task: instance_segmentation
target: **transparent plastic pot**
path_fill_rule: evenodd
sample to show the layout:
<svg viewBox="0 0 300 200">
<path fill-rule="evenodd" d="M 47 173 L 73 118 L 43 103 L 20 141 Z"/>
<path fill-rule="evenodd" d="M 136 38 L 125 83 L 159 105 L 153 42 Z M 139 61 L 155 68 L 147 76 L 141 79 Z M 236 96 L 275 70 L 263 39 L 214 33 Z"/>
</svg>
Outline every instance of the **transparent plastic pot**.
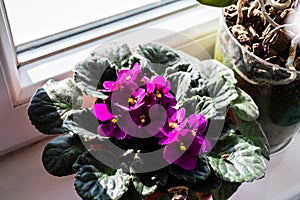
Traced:
<svg viewBox="0 0 300 200">
<path fill-rule="evenodd" d="M 299 132 L 300 124 L 300 72 L 288 70 L 284 67 L 265 61 L 243 47 L 234 37 L 229 30 L 223 17 L 221 17 L 215 50 L 215 58 L 233 70 L 238 81 L 238 85 L 252 97 L 260 110 L 260 114 L 258 121 L 261 125 L 267 137 L 270 144 L 272 154 L 278 153 L 287 148 L 292 141 L 295 134 Z"/>
</svg>

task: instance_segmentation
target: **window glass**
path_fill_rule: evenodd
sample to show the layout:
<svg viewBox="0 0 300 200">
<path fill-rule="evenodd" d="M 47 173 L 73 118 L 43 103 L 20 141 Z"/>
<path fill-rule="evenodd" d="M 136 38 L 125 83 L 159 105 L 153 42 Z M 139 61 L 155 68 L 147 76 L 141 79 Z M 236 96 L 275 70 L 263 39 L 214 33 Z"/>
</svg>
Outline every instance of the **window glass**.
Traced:
<svg viewBox="0 0 300 200">
<path fill-rule="evenodd" d="M 169 0 L 108 0 L 110 1 L 102 0 L 80 0 L 76 1 L 70 0 L 28 0 L 24 1 L 14 0 L 4 0 L 5 5 L 10 25 L 14 43 L 17 46 L 39 39 L 55 35 L 53 34 L 61 33 L 67 30 L 72 30 L 69 34 L 73 34 L 76 32 L 83 32 L 82 26 L 88 24 L 87 29 L 90 29 L 92 24 L 99 22 L 95 26 L 100 26 L 99 21 L 103 24 L 112 22 L 122 18 L 160 6 L 160 5 L 173 2 Z M 65 34 L 60 37 L 65 37 L 69 33 L 65 32 Z M 74 29 L 80 27 L 82 28 L 74 32 Z"/>
</svg>

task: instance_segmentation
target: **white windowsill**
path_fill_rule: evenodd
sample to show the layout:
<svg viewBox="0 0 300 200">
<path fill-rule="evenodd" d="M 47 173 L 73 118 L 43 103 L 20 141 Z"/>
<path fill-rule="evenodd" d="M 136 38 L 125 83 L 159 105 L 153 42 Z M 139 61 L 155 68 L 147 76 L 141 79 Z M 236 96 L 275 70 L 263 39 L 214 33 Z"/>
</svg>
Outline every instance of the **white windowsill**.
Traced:
<svg viewBox="0 0 300 200">
<path fill-rule="evenodd" d="M 78 200 L 80 199 L 75 190 L 73 184 L 75 180 L 74 175 L 63 177 L 55 177 L 47 173 L 44 169 L 41 160 L 41 153 L 47 141 L 45 140 L 26 149 L 18 152 L 4 160 L 0 161 L 0 176 L 2 180 L 0 183 L 0 199 L 7 200 L 16 200 L 20 199 L 25 200 Z M 230 199 L 231 200 L 251 200 L 255 199 L 272 200 L 295 200 L 300 198 L 295 195 L 299 195 L 300 181 L 299 183 L 300 177 L 299 168 L 300 162 L 298 154 L 300 150 L 300 134 L 295 139 L 290 147 L 285 151 L 275 156 L 271 156 L 271 160 L 267 165 L 267 169 L 265 178 L 251 183 L 244 183 Z"/>
<path fill-rule="evenodd" d="M 19 87 L 19 91 L 17 91 L 16 98 L 13 103 L 16 106 L 21 105 L 28 102 L 35 90 L 49 79 L 59 80 L 72 75 L 71 69 L 79 62 L 86 58 L 91 50 L 100 45 L 107 44 L 107 41 L 111 41 L 120 43 L 125 42 L 143 42 L 158 41 L 169 45 L 175 48 L 179 48 L 190 49 L 187 43 L 189 42 L 190 46 L 201 45 L 205 48 L 208 40 L 210 44 L 213 44 L 208 37 L 213 38 L 216 33 L 218 22 L 218 14 L 221 9 L 204 6 L 195 6 L 188 9 L 141 25 L 133 29 L 127 30 L 99 40 L 72 50 L 66 51 L 56 56 L 49 57 L 41 61 L 26 65 L 18 69 L 18 77 L 20 78 Z M 137 36 L 128 36 L 128 32 L 132 34 L 133 30 L 138 30 L 134 34 L 138 33 L 138 41 L 136 40 Z M 203 58 L 207 58 L 207 54 L 203 53 Z M 123 26 L 122 23 L 112 26 Z M 197 54 L 197 52 L 190 51 L 191 54 Z M 148 32 L 145 37 L 144 33 Z M 131 21 L 135 19 L 127 19 Z M 211 47 L 209 51 L 213 51 Z M 213 52 L 207 52 L 210 54 Z M 107 27 L 108 29 L 112 27 Z"/>
</svg>

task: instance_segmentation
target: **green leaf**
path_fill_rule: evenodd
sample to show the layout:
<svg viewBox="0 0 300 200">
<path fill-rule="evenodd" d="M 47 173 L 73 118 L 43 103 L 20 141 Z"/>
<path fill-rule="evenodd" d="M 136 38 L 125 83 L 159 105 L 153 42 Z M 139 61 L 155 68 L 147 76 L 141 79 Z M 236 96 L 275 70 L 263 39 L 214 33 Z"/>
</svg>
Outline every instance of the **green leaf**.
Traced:
<svg viewBox="0 0 300 200">
<path fill-rule="evenodd" d="M 132 181 L 135 188 L 137 192 L 144 196 L 150 195 L 151 194 L 160 186 L 164 186 L 167 184 L 168 180 L 168 174 L 166 169 L 161 169 L 154 171 L 146 172 L 148 171 L 146 171 L 142 173 L 137 173 L 137 171 L 146 165 L 147 165 L 147 163 L 145 164 L 143 159 L 140 157 L 140 153 L 136 153 L 134 156 L 133 161 L 130 165 L 130 173 L 133 177 Z M 126 154 L 131 152 L 129 150 Z M 153 159 L 150 160 L 153 162 Z"/>
<path fill-rule="evenodd" d="M 63 127 L 76 134 L 80 136 L 81 137 L 91 139 L 97 138 L 101 138 L 98 133 L 97 130 L 99 123 L 97 119 L 95 117 L 93 113 L 90 108 L 84 108 L 86 109 L 79 110 L 72 113 L 66 118 L 63 124 Z"/>
<path fill-rule="evenodd" d="M 233 100 L 231 104 L 231 107 L 232 109 L 237 115 L 239 117 L 243 120 L 247 121 L 251 121 L 257 119 L 259 115 L 259 111 L 257 106 L 251 97 L 245 92 L 239 88 L 236 88 L 238 95 L 237 99 Z"/>
<path fill-rule="evenodd" d="M 236 183 L 226 182 L 226 181 L 222 183 L 221 187 L 217 189 L 212 191 L 212 195 L 214 200 L 226 200 L 230 198 L 237 190 L 241 184 L 242 183 Z"/>
<path fill-rule="evenodd" d="M 129 67 L 129 61 L 132 54 L 127 44 L 123 44 L 119 46 L 114 46 L 109 49 L 104 49 L 103 46 L 99 46 L 101 47 L 95 49 L 92 53 L 93 56 L 106 57 L 113 66 L 115 66 L 116 69 L 120 69 L 125 67 Z"/>
<path fill-rule="evenodd" d="M 91 151 L 86 151 L 81 154 L 77 159 L 75 163 L 73 164 L 73 168 L 75 171 L 79 171 L 82 167 L 91 165 L 100 171 L 107 174 L 112 175 L 116 172 L 116 169 L 113 169 L 105 165 L 101 162 L 101 157 L 100 159 L 98 154 L 97 157 L 97 159 L 94 155 L 95 152 L 90 150 Z M 113 158 L 112 159 L 113 161 Z"/>
<path fill-rule="evenodd" d="M 157 171 L 141 173 L 130 173 L 133 174 L 133 183 L 135 188 L 140 194 L 144 196 L 152 194 L 159 186 L 165 186 L 167 183 L 168 179 L 168 175 L 166 171 L 164 170 L 159 170 Z"/>
<path fill-rule="evenodd" d="M 224 7 L 229 6 L 235 2 L 237 0 L 196 0 L 202 4 L 213 6 L 218 7 Z"/>
<path fill-rule="evenodd" d="M 216 82 L 222 77 L 228 81 L 233 84 L 237 83 L 237 81 L 234 76 L 234 72 L 229 68 L 218 61 L 213 59 L 211 59 L 209 60 L 200 61 L 199 63 L 199 67 L 194 69 L 199 71 L 202 77 L 209 80 L 213 83 L 214 82 Z M 214 93 L 212 89 L 212 94 L 214 94 Z"/>
<path fill-rule="evenodd" d="M 133 182 L 134 186 L 138 193 L 142 195 L 143 196 L 149 195 L 153 193 L 157 188 L 158 186 L 155 184 L 154 184 L 150 186 L 145 185 L 138 177 L 134 177 Z"/>
<path fill-rule="evenodd" d="M 204 96 L 208 96 L 207 85 L 207 80 L 206 80 L 202 78 L 201 77 L 200 73 L 196 74 L 195 73 L 191 74 L 191 88 L 189 92 L 188 91 L 188 96 L 191 97 L 196 96 L 194 95 Z"/>
<path fill-rule="evenodd" d="M 242 121 L 240 125 L 240 131 L 242 135 L 243 135 L 252 141 L 254 145 L 260 148 L 263 156 L 267 159 L 269 160 L 271 158 L 269 157 L 270 151 L 270 147 L 267 138 L 264 133 L 261 126 L 260 125 L 257 121 L 249 121 L 251 122 L 246 121 Z"/>
<path fill-rule="evenodd" d="M 264 174 L 266 167 L 260 148 L 256 147 L 243 136 L 238 136 L 233 134 L 229 134 L 220 139 L 214 148 L 208 155 L 209 162 L 214 171 L 215 171 L 222 180 L 232 182 L 249 182 L 264 177 Z"/>
<path fill-rule="evenodd" d="M 55 134 L 67 132 L 66 128 L 62 127 L 64 119 L 71 113 L 73 112 L 73 109 L 79 109 L 82 104 L 82 93 L 78 87 L 75 84 L 73 80 L 68 78 L 64 80 L 57 82 L 50 80 L 42 87 L 38 89 L 32 98 L 30 104 L 28 108 L 28 114 L 32 124 L 41 132 L 45 134 Z"/>
<path fill-rule="evenodd" d="M 209 119 L 217 115 L 217 109 L 215 104 L 212 98 L 208 97 L 205 96 L 201 97 L 197 95 L 185 100 L 183 103 L 182 107 L 184 107 L 186 112 L 185 112 L 187 117 L 188 116 L 192 114 L 196 114 L 200 113 L 204 115 L 207 119 Z"/>
<path fill-rule="evenodd" d="M 210 170 L 207 159 L 206 157 L 202 157 L 198 159 L 198 160 L 196 168 L 192 170 L 185 170 L 179 166 L 173 165 L 170 166 L 169 169 L 170 174 L 183 181 L 196 183 L 196 182 L 204 180 L 206 180 L 210 174 Z"/>
<path fill-rule="evenodd" d="M 79 137 L 77 136 L 73 136 L 69 134 L 64 134 L 54 139 L 47 144 L 44 149 L 42 156 L 42 161 L 45 169 L 51 174 L 55 176 L 64 176 L 69 175 L 75 173 L 75 172 L 72 167 L 76 160 L 85 150 L 85 149 L 81 142 Z"/>
<path fill-rule="evenodd" d="M 127 174 L 122 172 L 120 169 L 116 170 L 115 174 L 110 175 L 102 172 L 92 165 L 83 165 L 78 171 L 76 176 L 76 180 L 74 184 L 77 192 L 84 200 L 116 200 L 121 198 L 125 192 L 127 192 L 130 182 L 131 176 Z"/>
<path fill-rule="evenodd" d="M 165 74 L 166 68 L 174 65 L 179 62 L 180 62 L 181 59 L 179 55 L 172 49 L 168 47 L 158 43 L 146 43 L 148 44 L 139 45 L 139 46 L 136 50 L 137 54 L 138 54 L 142 56 L 147 60 L 150 65 L 149 66 L 157 75 L 161 75 L 161 76 Z"/>
<path fill-rule="evenodd" d="M 200 66 L 194 69 L 193 73 L 197 73 L 197 71 L 200 72 L 202 78 L 207 80 L 207 90 L 208 96 L 212 98 L 216 106 L 216 107 L 220 113 L 219 115 L 224 115 L 223 110 L 234 100 L 238 97 L 238 94 L 235 87 L 236 79 L 235 80 L 233 71 L 219 62 L 215 60 L 206 60 L 200 62 Z"/>
<path fill-rule="evenodd" d="M 125 193 L 124 194 L 120 199 L 121 200 L 144 200 L 145 198 L 138 192 L 136 190 L 132 185 L 131 183 L 130 185 L 127 192 Z"/>
<path fill-rule="evenodd" d="M 189 67 L 191 64 L 185 61 L 181 61 L 179 62 L 174 65 L 167 68 L 164 75 L 167 76 L 168 76 L 174 73 L 179 72 L 187 72 Z M 181 55 L 180 52 L 179 54 Z"/>
<path fill-rule="evenodd" d="M 106 99 L 108 96 L 98 90 L 103 88 L 103 82 L 108 81 L 112 81 L 116 80 L 117 75 L 116 73 L 116 69 L 110 65 L 109 61 L 105 58 L 100 57 L 96 56 L 90 56 L 82 62 L 76 65 L 74 69 L 74 79 L 78 87 L 87 95 L 92 97 L 96 97 L 102 99 Z"/>
<path fill-rule="evenodd" d="M 190 89 L 191 78 L 189 73 L 185 72 L 177 72 L 175 73 L 170 75 L 165 78 L 170 81 L 171 85 L 171 91 L 175 96 L 178 104 L 181 104 L 181 102 L 184 102 L 187 97 L 187 94 Z"/>
</svg>

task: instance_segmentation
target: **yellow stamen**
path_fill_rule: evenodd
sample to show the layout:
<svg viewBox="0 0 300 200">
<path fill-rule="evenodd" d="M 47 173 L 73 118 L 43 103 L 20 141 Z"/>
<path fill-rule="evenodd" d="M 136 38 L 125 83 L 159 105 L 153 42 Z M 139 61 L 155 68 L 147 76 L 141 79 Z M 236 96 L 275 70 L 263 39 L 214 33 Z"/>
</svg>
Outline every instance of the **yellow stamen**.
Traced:
<svg viewBox="0 0 300 200">
<path fill-rule="evenodd" d="M 141 123 L 145 123 L 146 122 L 145 117 L 145 115 L 141 115 L 140 117 L 140 121 Z"/>
<path fill-rule="evenodd" d="M 127 81 L 131 79 L 131 76 L 127 76 L 126 79 Z"/>
<path fill-rule="evenodd" d="M 196 132 L 194 131 L 192 131 L 192 135 L 195 136 L 196 136 Z"/>
<path fill-rule="evenodd" d="M 156 97 L 158 98 L 162 98 L 162 94 L 158 92 L 156 92 Z"/>
<path fill-rule="evenodd" d="M 114 118 L 110 121 L 115 124 L 117 123 L 117 119 L 115 118 Z"/>
<path fill-rule="evenodd" d="M 186 147 L 182 142 L 180 145 L 180 150 L 182 151 L 186 151 Z"/>
<path fill-rule="evenodd" d="M 133 98 L 131 96 L 128 100 L 128 103 L 133 104 L 137 103 L 135 102 L 137 101 Z"/>
<path fill-rule="evenodd" d="M 170 122 L 168 123 L 169 127 L 170 127 L 174 129 L 178 127 L 178 123 L 174 122 Z"/>
</svg>

